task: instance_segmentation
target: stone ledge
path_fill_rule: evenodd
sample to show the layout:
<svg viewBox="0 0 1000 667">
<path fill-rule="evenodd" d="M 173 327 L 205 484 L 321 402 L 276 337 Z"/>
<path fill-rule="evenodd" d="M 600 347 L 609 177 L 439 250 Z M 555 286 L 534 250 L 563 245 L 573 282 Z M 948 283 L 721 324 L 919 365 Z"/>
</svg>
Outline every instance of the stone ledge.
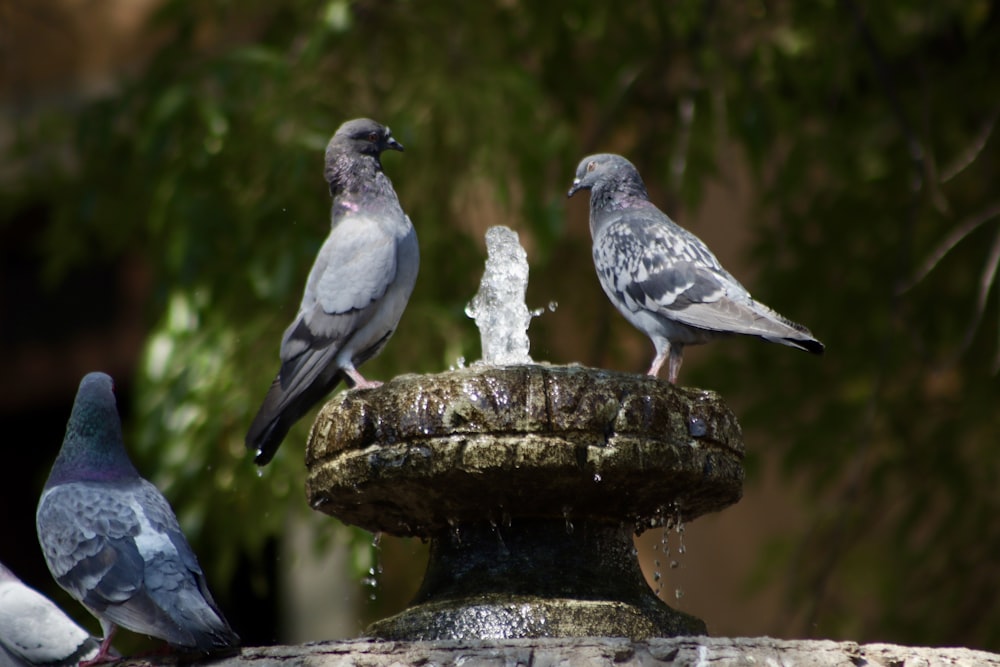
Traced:
<svg viewBox="0 0 1000 667">
<path fill-rule="evenodd" d="M 681 388 L 650 377 L 582 367 L 534 365 L 472 367 L 430 375 L 401 375 L 376 388 L 344 392 L 331 399 L 316 416 L 306 449 L 306 494 L 312 508 L 371 531 L 403 536 L 433 537 L 450 532 L 454 526 L 490 522 L 502 524 L 523 519 L 588 519 L 635 526 L 636 533 L 679 517 L 686 521 L 737 502 L 742 494 L 744 446 L 736 416 L 713 392 Z"/>
<path fill-rule="evenodd" d="M 237 656 L 204 662 L 219 667 L 400 667 L 410 665 L 445 667 L 462 665 L 479 667 L 618 666 L 624 667 L 671 666 L 717 667 L 760 665 L 770 667 L 812 666 L 819 667 L 981 667 L 1000 666 L 1000 654 L 960 648 L 934 648 L 817 640 L 784 640 L 765 637 L 752 638 L 680 637 L 633 641 L 626 639 L 592 637 L 558 639 L 402 642 L 367 640 L 363 639 L 321 642 L 297 646 L 246 647 Z M 126 660 L 116 664 L 142 666 L 178 664 L 174 659 L 167 658 L 155 660 Z"/>
</svg>

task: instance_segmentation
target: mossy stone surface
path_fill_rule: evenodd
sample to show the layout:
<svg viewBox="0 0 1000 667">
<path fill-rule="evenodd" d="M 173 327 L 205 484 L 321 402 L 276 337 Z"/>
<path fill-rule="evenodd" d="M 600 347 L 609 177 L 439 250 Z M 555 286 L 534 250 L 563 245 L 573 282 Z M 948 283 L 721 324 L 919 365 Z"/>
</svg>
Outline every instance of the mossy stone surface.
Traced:
<svg viewBox="0 0 1000 667">
<path fill-rule="evenodd" d="M 319 412 L 307 445 L 307 496 L 313 508 L 372 531 L 431 537 L 456 525 L 486 521 L 503 522 L 507 517 L 578 518 L 632 525 L 638 532 L 679 514 L 685 521 L 729 505 L 741 498 L 743 445 L 737 420 L 715 393 L 676 387 L 656 378 L 573 366 L 526 365 L 505 367 L 473 367 L 431 375 L 400 376 L 378 388 L 344 392 L 336 396 Z"/>
</svg>

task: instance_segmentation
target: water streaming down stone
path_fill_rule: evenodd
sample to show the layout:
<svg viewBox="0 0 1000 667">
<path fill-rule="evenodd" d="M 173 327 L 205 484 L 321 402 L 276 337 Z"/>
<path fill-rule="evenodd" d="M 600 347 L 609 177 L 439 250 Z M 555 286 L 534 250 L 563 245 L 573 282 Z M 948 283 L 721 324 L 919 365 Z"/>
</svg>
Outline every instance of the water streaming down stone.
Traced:
<svg viewBox="0 0 1000 667">
<path fill-rule="evenodd" d="M 368 634 L 387 639 L 465 639 L 575 636 L 664 636 L 705 633 L 704 623 L 667 606 L 652 593 L 639 568 L 631 535 L 653 527 L 668 529 L 739 500 L 743 478 L 741 433 L 733 415 L 713 393 L 679 388 L 647 376 L 530 362 L 526 332 L 530 314 L 524 303 L 527 269 L 525 256 L 512 231 L 494 228 L 487 234 L 490 253 L 482 288 L 469 307 L 481 329 L 484 363 L 426 376 L 402 375 L 376 389 L 344 392 L 325 405 L 314 424 L 307 448 L 307 493 L 314 508 L 369 530 L 430 539 L 430 558 L 422 586 L 409 609 L 371 625 Z"/>
</svg>

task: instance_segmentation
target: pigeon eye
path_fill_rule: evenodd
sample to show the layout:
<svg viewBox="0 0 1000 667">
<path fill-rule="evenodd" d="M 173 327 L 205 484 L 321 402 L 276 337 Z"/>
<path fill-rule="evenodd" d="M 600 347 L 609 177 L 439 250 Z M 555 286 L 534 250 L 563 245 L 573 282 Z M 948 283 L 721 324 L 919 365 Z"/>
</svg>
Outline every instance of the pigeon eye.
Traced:
<svg viewBox="0 0 1000 667">
<path fill-rule="evenodd" d="M 378 134 L 375 132 L 370 132 L 367 137 L 369 141 L 375 143 L 378 139 Z"/>
<path fill-rule="evenodd" d="M 586 168 L 587 172 L 592 172 L 594 171 L 596 167 L 596 161 L 592 161 L 588 163 Z"/>
</svg>

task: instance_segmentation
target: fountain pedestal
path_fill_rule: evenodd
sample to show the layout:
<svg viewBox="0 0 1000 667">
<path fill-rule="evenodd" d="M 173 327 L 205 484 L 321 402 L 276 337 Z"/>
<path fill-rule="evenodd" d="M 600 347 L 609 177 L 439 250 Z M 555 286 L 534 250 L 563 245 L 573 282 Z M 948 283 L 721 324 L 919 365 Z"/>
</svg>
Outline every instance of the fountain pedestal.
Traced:
<svg viewBox="0 0 1000 667">
<path fill-rule="evenodd" d="M 662 603 L 644 583 L 630 535 L 672 521 L 686 521 L 736 502 L 741 494 L 743 445 L 736 419 L 714 393 L 678 388 L 653 378 L 571 366 L 520 365 L 503 367 L 475 367 L 428 376 L 401 376 L 378 388 L 341 393 L 321 409 L 307 445 L 307 495 L 313 508 L 369 530 L 431 539 L 431 557 L 423 584 L 411 608 L 369 627 L 369 634 L 388 639 L 453 639 L 582 636 L 668 636 L 705 633 L 705 624 Z"/>
</svg>

